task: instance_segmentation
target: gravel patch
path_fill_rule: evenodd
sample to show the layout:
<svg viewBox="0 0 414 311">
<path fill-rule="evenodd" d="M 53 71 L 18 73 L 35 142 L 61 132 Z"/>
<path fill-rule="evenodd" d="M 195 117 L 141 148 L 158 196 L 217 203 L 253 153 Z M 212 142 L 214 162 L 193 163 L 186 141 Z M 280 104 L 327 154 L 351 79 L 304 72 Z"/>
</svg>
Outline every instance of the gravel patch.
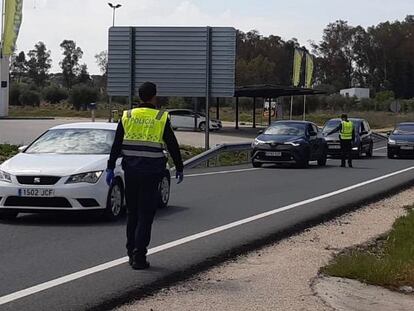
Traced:
<svg viewBox="0 0 414 311">
<path fill-rule="evenodd" d="M 342 249 L 363 243 L 388 231 L 396 219 L 405 214 L 404 206 L 411 204 L 414 200 L 414 187 L 397 195 L 369 205 L 355 212 L 350 213 L 331 221 L 306 230 L 302 233 L 291 237 L 269 246 L 213 268 L 207 272 L 203 272 L 191 279 L 161 291 L 152 296 L 138 301 L 133 304 L 120 307 L 117 311 L 201 310 L 296 310 L 333 310 L 313 290 L 312 286 L 320 268 L 328 263 L 330 259 Z M 382 310 L 377 305 L 376 310 Z"/>
</svg>

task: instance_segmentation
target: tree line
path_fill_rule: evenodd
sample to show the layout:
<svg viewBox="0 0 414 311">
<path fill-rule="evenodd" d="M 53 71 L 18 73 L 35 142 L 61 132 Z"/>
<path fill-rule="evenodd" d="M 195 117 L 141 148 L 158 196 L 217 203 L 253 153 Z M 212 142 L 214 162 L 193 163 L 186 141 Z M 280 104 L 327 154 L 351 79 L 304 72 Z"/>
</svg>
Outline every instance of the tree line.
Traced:
<svg viewBox="0 0 414 311">
<path fill-rule="evenodd" d="M 94 77 L 90 75 L 86 64 L 81 62 L 83 55 L 83 50 L 72 40 L 63 40 L 60 46 L 63 56 L 59 63 L 61 69 L 60 73 L 50 73 L 52 61 L 51 56 L 51 52 L 42 41 L 36 43 L 33 48 L 27 54 L 23 51 L 12 55 L 10 71 L 11 86 L 10 93 L 10 103 L 13 105 L 39 105 L 41 100 L 54 104 L 68 99 L 76 109 L 86 109 L 86 105 L 99 99 L 102 94 L 105 87 L 107 52 L 104 51 L 94 56 L 103 76 Z"/>
<path fill-rule="evenodd" d="M 396 98 L 405 99 L 414 98 L 414 16 L 408 16 L 402 21 L 386 22 L 366 28 L 351 25 L 347 22 L 340 20 L 329 24 L 323 31 L 323 36 L 321 42 L 312 42 L 309 51 L 315 58 L 314 88 L 324 90 L 330 94 L 337 94 L 341 88 L 362 87 L 370 88 L 372 96 L 386 107 L 389 100 Z M 52 60 L 50 51 L 43 42 L 38 42 L 26 55 L 23 51 L 12 56 L 10 104 L 19 105 L 37 105 L 42 100 L 51 103 L 57 103 L 68 99 L 76 109 L 83 109 L 87 103 L 105 98 L 107 59 L 107 50 L 94 56 L 101 71 L 101 76 L 90 76 L 87 65 L 82 62 L 83 50 L 72 40 L 63 40 L 61 44 L 62 58 L 59 63 L 62 72 L 50 74 Z M 256 29 L 246 33 L 237 31 L 236 85 L 275 84 L 288 86 L 292 84 L 293 58 L 295 48 L 307 49 L 296 39 L 284 40 L 278 35 L 263 36 Z M 310 101 L 321 101 L 316 107 L 333 107 L 332 98 L 316 97 Z M 180 105 L 193 106 L 191 99 L 179 99 Z M 372 102 L 369 107 L 377 107 L 377 102 Z M 337 95 L 335 102 L 342 102 Z M 177 99 L 166 100 L 175 103 Z"/>
<path fill-rule="evenodd" d="M 323 36 L 321 42 L 311 44 L 311 52 L 315 58 L 315 66 L 314 87 L 335 93 L 342 89 L 352 87 L 369 87 L 374 95 L 379 92 L 388 91 L 393 92 L 396 98 L 414 98 L 414 16 L 408 16 L 404 21 L 386 22 L 365 29 L 361 26 L 352 26 L 348 22 L 340 20 L 330 24 L 323 30 Z M 293 54 L 294 48 L 305 48 L 295 39 L 284 41 L 278 36 L 262 36 L 258 31 L 254 30 L 246 33 L 239 31 L 237 35 L 237 50 L 236 77 L 238 85 L 270 84 L 292 85 Z"/>
</svg>

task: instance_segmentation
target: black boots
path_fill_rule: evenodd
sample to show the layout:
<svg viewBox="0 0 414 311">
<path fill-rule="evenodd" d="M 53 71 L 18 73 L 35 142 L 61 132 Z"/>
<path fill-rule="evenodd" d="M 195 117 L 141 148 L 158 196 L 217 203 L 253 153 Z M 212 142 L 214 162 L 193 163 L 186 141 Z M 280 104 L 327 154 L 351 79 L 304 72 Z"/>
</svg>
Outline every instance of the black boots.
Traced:
<svg viewBox="0 0 414 311">
<path fill-rule="evenodd" d="M 146 256 L 144 255 L 135 254 L 131 257 L 130 258 L 130 264 L 133 270 L 144 270 L 149 268 L 150 266 L 149 262 L 146 260 Z"/>
</svg>

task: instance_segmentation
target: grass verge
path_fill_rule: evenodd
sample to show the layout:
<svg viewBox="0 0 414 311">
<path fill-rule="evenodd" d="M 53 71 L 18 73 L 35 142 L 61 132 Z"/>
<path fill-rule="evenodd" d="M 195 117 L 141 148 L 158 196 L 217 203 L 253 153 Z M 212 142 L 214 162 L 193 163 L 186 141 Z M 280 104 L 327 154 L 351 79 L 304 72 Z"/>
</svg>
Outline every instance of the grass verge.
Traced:
<svg viewBox="0 0 414 311">
<path fill-rule="evenodd" d="M 7 144 L 0 144 L 0 163 L 4 162 L 6 160 L 14 155 L 18 153 L 18 146 Z"/>
<path fill-rule="evenodd" d="M 394 224 L 390 233 L 367 245 L 358 247 L 345 251 L 337 256 L 330 264 L 322 269 L 322 272 L 330 276 L 355 279 L 368 284 L 376 285 L 386 287 L 392 289 L 397 289 L 403 286 L 414 286 L 414 209 L 410 208 L 408 214 L 398 219 Z"/>
</svg>

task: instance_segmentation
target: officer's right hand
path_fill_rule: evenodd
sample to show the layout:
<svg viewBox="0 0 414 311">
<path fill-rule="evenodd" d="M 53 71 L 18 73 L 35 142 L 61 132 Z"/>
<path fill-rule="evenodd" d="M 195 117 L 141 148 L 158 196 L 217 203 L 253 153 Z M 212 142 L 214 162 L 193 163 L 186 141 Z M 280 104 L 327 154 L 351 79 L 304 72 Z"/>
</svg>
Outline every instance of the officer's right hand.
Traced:
<svg viewBox="0 0 414 311">
<path fill-rule="evenodd" d="M 176 174 L 177 184 L 183 183 L 182 182 L 184 178 L 184 173 L 182 172 L 177 171 Z"/>
<path fill-rule="evenodd" d="M 109 187 L 111 185 L 114 178 L 114 170 L 110 169 L 107 169 L 106 172 L 106 182 Z"/>
</svg>

